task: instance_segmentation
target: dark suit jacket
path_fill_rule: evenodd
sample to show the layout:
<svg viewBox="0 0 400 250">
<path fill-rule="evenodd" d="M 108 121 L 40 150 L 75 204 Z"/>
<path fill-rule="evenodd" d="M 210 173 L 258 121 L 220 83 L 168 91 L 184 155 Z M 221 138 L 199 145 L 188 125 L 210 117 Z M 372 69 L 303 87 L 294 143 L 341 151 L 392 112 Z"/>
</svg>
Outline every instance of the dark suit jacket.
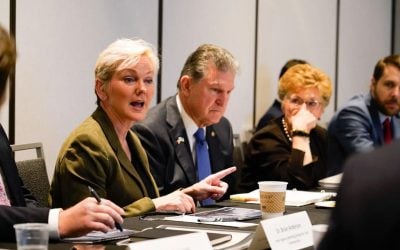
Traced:
<svg viewBox="0 0 400 250">
<path fill-rule="evenodd" d="M 303 167 L 304 156 L 304 152 L 299 150 L 292 149 L 291 143 L 285 135 L 282 123 L 282 116 L 272 121 L 262 129 L 255 133 L 249 142 L 245 154 L 245 166 L 242 170 L 242 180 L 240 186 L 240 191 L 248 192 L 258 188 L 258 181 L 284 181 L 288 182 L 288 189 L 296 188 L 304 190 L 314 188 L 318 185 L 318 180 L 326 176 L 327 154 L 326 156 L 326 130 L 318 126 L 310 131 L 310 144 L 313 162 Z"/>
<path fill-rule="evenodd" d="M 260 119 L 257 126 L 256 127 L 255 132 L 259 131 L 261 129 L 267 125 L 270 121 L 283 115 L 281 107 L 281 103 L 279 100 L 275 99 L 273 103 L 266 112 Z"/>
<path fill-rule="evenodd" d="M 118 205 L 124 208 L 126 216 L 136 216 L 154 210 L 154 205 L 149 196 L 158 197 L 157 185 L 151 175 L 146 154 L 137 137 L 133 132 L 129 131 L 126 138 L 131 151 L 133 163 L 129 160 L 120 143 L 114 128 L 106 113 L 100 108 L 99 108 L 76 129 L 69 136 L 64 143 L 60 151 L 56 164 L 55 171 L 50 191 L 52 200 L 52 206 L 66 208 L 73 205 L 89 196 L 88 184 L 98 192 L 100 197 L 109 199 Z"/>
<path fill-rule="evenodd" d="M 134 125 L 133 130 L 139 137 L 148 155 L 149 160 L 152 173 L 157 183 L 161 194 L 167 194 L 177 189 L 190 186 L 198 181 L 197 169 L 193 161 L 191 149 L 184 125 L 176 103 L 176 96 L 172 96 L 165 100 L 149 111 L 146 119 Z M 211 167 L 213 173 L 224 169 L 233 166 L 233 137 L 231 125 L 226 118 L 222 118 L 219 123 L 206 127 L 206 138 L 209 148 Z M 235 175 L 231 174 L 224 179 L 230 185 L 226 195 L 232 192 L 235 185 Z M 177 139 L 182 137 L 184 143 Z"/>
<path fill-rule="evenodd" d="M 18 223 L 39 222 L 48 223 L 49 208 L 39 208 L 36 200 L 28 190 L 23 185 L 22 181 L 19 176 L 8 140 L 8 139 L 1 125 L 0 126 L 0 164 L 2 175 L 4 179 L 4 183 L 7 187 L 8 191 L 8 195 L 12 206 L 0 206 L 0 241 L 14 241 L 15 237 L 13 225 Z"/>
<path fill-rule="evenodd" d="M 356 153 L 367 152 L 384 144 L 383 139 L 383 132 L 376 103 L 369 93 L 366 95 L 357 95 L 350 99 L 348 103 L 338 111 L 331 120 L 328 129 L 328 154 L 329 160 L 328 175 L 333 175 L 343 171 L 343 164 L 348 156 Z M 394 138 L 400 138 L 400 120 L 398 116 L 394 116 L 392 120 L 392 125 Z"/>
<path fill-rule="evenodd" d="M 400 141 L 396 141 L 389 145 L 381 147 L 369 153 L 359 154 L 353 157 L 345 164 L 342 182 L 338 192 L 336 207 L 333 211 L 328 231 L 319 246 L 319 250 L 333 249 L 350 249 L 355 250 L 360 249 L 400 249 L 400 242 L 398 239 L 400 232 L 400 187 L 399 183 L 400 175 Z"/>
</svg>

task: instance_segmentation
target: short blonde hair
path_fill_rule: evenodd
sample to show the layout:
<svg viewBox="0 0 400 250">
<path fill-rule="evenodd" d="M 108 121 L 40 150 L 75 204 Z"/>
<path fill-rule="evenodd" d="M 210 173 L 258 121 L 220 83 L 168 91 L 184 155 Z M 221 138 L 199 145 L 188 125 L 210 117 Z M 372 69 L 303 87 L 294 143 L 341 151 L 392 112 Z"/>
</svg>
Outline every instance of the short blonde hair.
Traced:
<svg viewBox="0 0 400 250">
<path fill-rule="evenodd" d="M 328 106 L 332 91 L 332 84 L 330 78 L 323 72 L 319 69 L 308 64 L 298 64 L 288 69 L 286 73 L 282 77 L 279 82 L 278 95 L 281 101 L 290 93 L 294 93 L 299 91 L 305 88 L 309 88 L 316 87 L 319 91 L 322 97 L 324 106 Z"/>
<path fill-rule="evenodd" d="M 95 78 L 103 82 L 103 84 L 108 84 L 115 72 L 125 68 L 131 67 L 137 64 L 141 57 L 144 56 L 148 57 L 153 65 L 154 69 L 154 74 L 156 75 L 158 71 L 159 67 L 159 61 L 156 50 L 153 45 L 141 39 L 119 39 L 109 45 L 106 49 L 101 52 L 96 62 L 95 67 Z M 99 104 L 99 99 L 97 96 L 97 104 Z"/>
</svg>

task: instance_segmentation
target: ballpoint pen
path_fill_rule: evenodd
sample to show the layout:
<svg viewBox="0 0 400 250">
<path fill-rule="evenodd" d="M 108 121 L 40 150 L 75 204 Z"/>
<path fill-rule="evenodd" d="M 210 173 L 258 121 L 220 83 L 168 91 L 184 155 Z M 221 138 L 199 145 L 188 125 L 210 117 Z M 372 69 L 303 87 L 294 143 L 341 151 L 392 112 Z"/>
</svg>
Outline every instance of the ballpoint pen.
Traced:
<svg viewBox="0 0 400 250">
<path fill-rule="evenodd" d="M 99 204 L 101 203 L 101 199 L 99 195 L 97 193 L 92 187 L 88 186 L 88 188 L 91 194 L 96 200 L 98 203 Z M 122 232 L 123 230 L 122 226 L 117 222 L 115 222 L 115 227 Z"/>
</svg>

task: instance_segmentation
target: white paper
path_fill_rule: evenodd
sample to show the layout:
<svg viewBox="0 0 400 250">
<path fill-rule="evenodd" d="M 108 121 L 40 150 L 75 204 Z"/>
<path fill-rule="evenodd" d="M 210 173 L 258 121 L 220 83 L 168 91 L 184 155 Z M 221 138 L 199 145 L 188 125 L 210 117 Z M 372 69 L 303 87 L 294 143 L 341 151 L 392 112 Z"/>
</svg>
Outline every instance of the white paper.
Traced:
<svg viewBox="0 0 400 250">
<path fill-rule="evenodd" d="M 313 245 L 313 239 L 312 226 L 309 218 L 306 211 L 300 212 L 288 215 L 260 221 L 263 228 L 269 243 L 271 249 L 276 250 L 293 250 L 305 248 Z"/>
<path fill-rule="evenodd" d="M 179 216 L 174 216 L 166 217 L 162 220 L 176 221 L 183 222 L 199 223 L 203 224 L 216 225 L 229 227 L 242 228 L 257 226 L 257 224 L 255 223 L 240 222 L 236 221 L 228 222 L 198 222 L 199 217 L 186 215 L 183 215 Z"/>
<path fill-rule="evenodd" d="M 191 233 L 177 236 L 168 237 L 157 239 L 143 241 L 132 243 L 128 245 L 129 249 L 136 250 L 162 249 L 165 250 L 211 250 L 213 249 L 206 233 L 204 232 L 199 232 L 195 233 Z"/>
<path fill-rule="evenodd" d="M 314 192 L 308 191 L 290 190 L 286 190 L 285 206 L 302 206 L 329 199 L 330 198 L 336 196 L 336 193 L 332 192 Z M 259 191 L 258 189 L 249 193 L 235 194 L 230 196 L 230 200 L 234 201 L 250 203 L 255 203 L 260 204 L 259 197 Z"/>
<path fill-rule="evenodd" d="M 212 248 L 215 250 L 224 249 L 228 249 L 232 250 L 237 249 L 246 249 L 248 248 L 251 241 L 250 237 L 255 233 L 251 232 L 240 231 L 226 230 L 217 229 L 205 228 L 194 228 L 178 226 L 168 225 L 161 225 L 160 228 L 163 228 L 175 230 L 183 230 L 195 232 L 203 232 L 216 233 L 229 234 L 233 237 L 232 238 L 229 242 L 227 242 L 217 245 Z M 247 237 L 247 242 L 246 240 Z"/>
</svg>

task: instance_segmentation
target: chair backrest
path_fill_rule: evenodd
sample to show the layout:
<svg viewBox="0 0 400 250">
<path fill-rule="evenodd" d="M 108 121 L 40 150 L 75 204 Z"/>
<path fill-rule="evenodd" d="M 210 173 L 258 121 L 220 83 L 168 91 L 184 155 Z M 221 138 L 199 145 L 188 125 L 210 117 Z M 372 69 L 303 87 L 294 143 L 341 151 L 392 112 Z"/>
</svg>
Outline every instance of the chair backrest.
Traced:
<svg viewBox="0 0 400 250">
<path fill-rule="evenodd" d="M 241 167 L 243 163 L 244 159 L 244 154 L 241 141 L 240 136 L 239 134 L 234 134 L 233 137 L 233 147 L 234 145 L 233 152 L 233 160 L 236 165 L 240 165 L 237 167 Z"/>
<path fill-rule="evenodd" d="M 233 151 L 233 161 L 235 165 L 237 168 L 237 170 L 235 174 L 237 178 L 237 182 L 236 185 L 235 190 L 238 190 L 238 186 L 240 182 L 240 179 L 242 175 L 242 170 L 245 164 L 244 155 L 243 143 L 241 142 L 240 135 L 238 134 L 234 134 L 233 137 L 233 146 L 234 144 Z"/>
<path fill-rule="evenodd" d="M 46 168 L 42 143 L 29 143 L 31 144 L 11 145 L 13 152 L 16 152 L 24 150 L 30 150 L 35 149 L 37 157 L 38 158 L 18 161 L 15 161 L 21 178 L 24 184 L 31 192 L 42 206 L 47 207 L 49 206 L 48 197 L 50 186 Z"/>
</svg>

